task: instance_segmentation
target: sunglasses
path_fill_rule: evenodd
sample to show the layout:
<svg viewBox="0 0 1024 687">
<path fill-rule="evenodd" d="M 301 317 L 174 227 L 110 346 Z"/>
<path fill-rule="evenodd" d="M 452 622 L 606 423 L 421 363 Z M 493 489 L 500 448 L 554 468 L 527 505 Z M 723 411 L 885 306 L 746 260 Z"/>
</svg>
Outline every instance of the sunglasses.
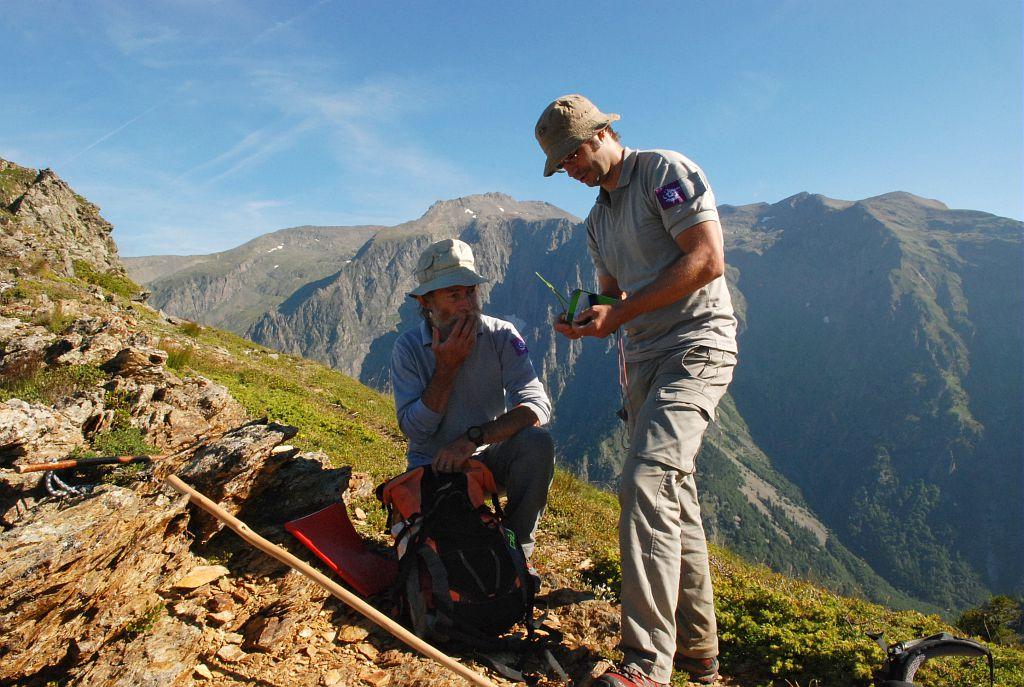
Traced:
<svg viewBox="0 0 1024 687">
<path fill-rule="evenodd" d="M 567 164 L 575 162 L 578 157 L 580 153 L 580 148 L 577 148 L 574 152 L 564 158 L 558 165 L 556 169 L 559 171 L 565 171 L 563 167 Z"/>
<path fill-rule="evenodd" d="M 592 138 L 578 146 L 576 150 L 561 160 L 556 167 L 556 171 L 564 171 L 564 165 L 575 162 L 578 158 L 583 145 L 586 145 L 599 136 L 600 131 L 596 133 Z"/>
</svg>

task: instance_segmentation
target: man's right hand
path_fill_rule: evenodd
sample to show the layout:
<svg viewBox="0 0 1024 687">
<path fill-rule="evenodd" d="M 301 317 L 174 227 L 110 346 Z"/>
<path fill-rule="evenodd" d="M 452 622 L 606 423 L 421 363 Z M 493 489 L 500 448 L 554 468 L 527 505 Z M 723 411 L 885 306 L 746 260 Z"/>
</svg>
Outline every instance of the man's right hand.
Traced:
<svg viewBox="0 0 1024 687">
<path fill-rule="evenodd" d="M 459 315 L 456 319 L 452 331 L 444 341 L 440 341 L 440 334 L 437 328 L 433 327 L 432 343 L 431 347 L 439 368 L 451 371 L 457 370 L 469 355 L 476 341 L 476 318 L 465 315 Z"/>
<path fill-rule="evenodd" d="M 459 472 L 473 455 L 477 448 L 475 444 L 463 435 L 442 448 L 432 463 L 433 470 L 446 473 Z"/>
<path fill-rule="evenodd" d="M 578 328 L 574 328 L 566 319 L 566 313 L 562 312 L 556 316 L 553 322 L 553 326 L 554 330 L 567 338 L 573 340 L 581 338 Z"/>
</svg>

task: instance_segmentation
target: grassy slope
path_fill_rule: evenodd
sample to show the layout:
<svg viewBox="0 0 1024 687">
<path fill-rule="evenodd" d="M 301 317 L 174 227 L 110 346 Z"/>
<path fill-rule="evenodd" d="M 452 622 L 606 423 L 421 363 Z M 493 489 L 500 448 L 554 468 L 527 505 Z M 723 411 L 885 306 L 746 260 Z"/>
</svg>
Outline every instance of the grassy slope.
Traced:
<svg viewBox="0 0 1024 687">
<path fill-rule="evenodd" d="M 799 582 L 746 563 L 728 552 L 713 546 L 713 563 L 724 661 L 740 685 L 780 683 L 787 679 L 799 684 L 866 684 L 872 669 L 881 663 L 881 650 L 865 636 L 865 632 L 883 630 L 891 642 L 951 629 L 936 616 L 887 609 L 881 606 L 839 596 L 811 584 Z M 154 321 L 154 325 L 165 329 L 166 341 L 195 339 L 199 346 L 187 361 L 195 371 L 225 384 L 253 415 L 266 415 L 301 429 L 293 443 L 305 449 L 325 451 L 339 463 L 349 464 L 381 481 L 404 468 L 404 443 L 396 423 L 391 400 L 320 364 L 273 352 L 227 333 L 206 327 L 192 337 Z M 559 470 L 552 490 L 549 509 L 541 525 L 546 533 L 599 560 L 610 561 L 610 578 L 614 578 L 617 500 Z M 921 684 L 983 684 L 987 673 L 978 661 L 959 664 L 954 658 L 931 664 Z M 1024 651 L 996 648 L 998 684 L 1024 686 Z M 369 527 L 379 532 L 384 516 L 374 502 L 361 504 L 368 514 Z"/>
</svg>

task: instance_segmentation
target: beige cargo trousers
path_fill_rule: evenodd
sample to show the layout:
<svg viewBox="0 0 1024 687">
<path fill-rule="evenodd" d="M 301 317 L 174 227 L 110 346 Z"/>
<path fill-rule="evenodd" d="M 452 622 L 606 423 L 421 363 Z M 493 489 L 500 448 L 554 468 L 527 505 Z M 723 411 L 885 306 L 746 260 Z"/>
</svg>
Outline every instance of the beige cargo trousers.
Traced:
<svg viewBox="0 0 1024 687">
<path fill-rule="evenodd" d="M 671 352 L 662 357 L 628 364 L 627 404 L 630 447 L 621 475 L 619 532 L 622 575 L 621 610 L 623 663 L 636 666 L 656 682 L 666 683 L 670 680 L 675 652 L 694 659 L 718 655 L 717 629 L 708 554 L 695 481 L 695 460 L 705 431 L 732 378 L 736 355 L 718 349 L 699 346 Z"/>
</svg>

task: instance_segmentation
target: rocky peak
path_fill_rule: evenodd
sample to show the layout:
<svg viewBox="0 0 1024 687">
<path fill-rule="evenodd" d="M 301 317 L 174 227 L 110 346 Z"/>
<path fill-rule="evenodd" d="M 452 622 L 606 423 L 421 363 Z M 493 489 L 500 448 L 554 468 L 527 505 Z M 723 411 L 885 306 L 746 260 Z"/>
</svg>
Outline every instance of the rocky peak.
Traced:
<svg viewBox="0 0 1024 687">
<path fill-rule="evenodd" d="M 99 208 L 78 194 L 51 169 L 37 171 L 0 159 L 0 262 L 15 266 L 28 266 L 44 262 L 54 272 L 63 276 L 75 276 L 75 261 L 87 262 L 94 271 L 124 273 L 115 244 L 111 236 L 112 226 L 100 216 Z"/>
<path fill-rule="evenodd" d="M 573 222 L 579 222 L 578 218 L 548 203 L 539 201 L 519 201 L 503 193 L 491 192 L 435 202 L 415 224 L 424 224 L 430 227 L 441 225 L 454 226 L 462 226 L 473 220 L 503 220 L 522 219 L 527 221 L 553 219 L 566 219 Z"/>
<path fill-rule="evenodd" d="M 835 210 L 842 210 L 854 205 L 852 201 L 829 198 L 821 194 L 817 194 L 806 192 L 801 192 L 771 205 L 769 209 L 777 212 L 784 208 L 790 208 L 794 209 L 809 208 L 815 209 L 824 208 Z"/>
<path fill-rule="evenodd" d="M 925 198 L 903 191 L 895 191 L 864 199 L 861 203 L 868 206 L 884 205 L 925 208 L 933 210 L 947 210 L 950 208 L 944 203 L 937 200 Z"/>
</svg>

